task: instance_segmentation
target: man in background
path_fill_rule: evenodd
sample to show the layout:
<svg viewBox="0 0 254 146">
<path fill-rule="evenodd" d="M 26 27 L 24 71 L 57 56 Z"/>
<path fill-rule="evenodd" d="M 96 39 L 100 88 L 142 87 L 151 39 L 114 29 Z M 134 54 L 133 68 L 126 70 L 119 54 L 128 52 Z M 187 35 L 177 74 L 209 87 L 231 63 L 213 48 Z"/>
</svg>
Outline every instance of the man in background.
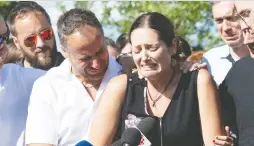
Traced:
<svg viewBox="0 0 254 146">
<path fill-rule="evenodd" d="M 94 14 L 94 13 L 88 10 L 80 9 L 75 8 L 65 12 L 59 19 L 57 23 L 58 33 L 63 51 L 67 59 L 58 67 L 53 68 L 48 71 L 46 75 L 40 78 L 35 82 L 30 99 L 26 129 L 26 143 L 29 146 L 38 146 L 75 145 L 87 135 L 90 121 L 92 118 L 99 104 L 101 95 L 110 79 L 120 74 L 121 74 L 121 66 L 113 59 L 109 57 L 102 26 Z"/>
<path fill-rule="evenodd" d="M 57 52 L 56 43 L 53 30 L 51 24 L 50 18 L 47 12 L 39 5 L 35 2 L 30 1 L 28 2 L 20 2 L 13 8 L 8 16 L 7 21 L 8 26 L 13 37 L 13 40 L 17 48 L 17 49 L 21 50 L 25 58 L 20 62 L 21 66 L 32 68 L 37 68 L 47 70 L 53 67 L 60 65 L 64 58 L 61 53 Z"/>
<path fill-rule="evenodd" d="M 234 63 L 238 60 L 250 54 L 249 53 L 247 46 L 243 44 L 243 35 L 241 29 L 240 23 L 238 19 L 238 15 L 233 15 L 234 6 L 234 2 L 232 1 L 215 1 L 213 2 L 212 3 L 212 8 L 214 20 L 217 28 L 221 37 L 226 44 L 226 45 L 220 47 L 214 48 L 205 53 L 202 59 L 202 64 L 203 62 L 207 63 L 207 66 L 209 71 L 212 75 L 217 85 L 220 85 L 223 80 Z"/>
<path fill-rule="evenodd" d="M 228 73 L 225 79 L 221 85 L 219 89 L 220 95 L 224 99 L 224 103 L 227 103 L 227 120 L 232 123 L 236 125 L 239 137 L 239 146 L 254 146 L 254 105 L 253 107 L 254 99 L 254 92 L 253 88 L 254 84 L 254 38 L 253 29 L 249 26 L 251 26 L 251 19 L 250 15 L 253 10 L 254 2 L 252 1 L 235 1 L 236 10 L 234 15 L 239 15 L 238 20 L 239 19 L 244 38 L 244 44 L 248 46 L 248 48 L 250 55 L 243 58 L 235 63 L 234 65 Z"/>
</svg>

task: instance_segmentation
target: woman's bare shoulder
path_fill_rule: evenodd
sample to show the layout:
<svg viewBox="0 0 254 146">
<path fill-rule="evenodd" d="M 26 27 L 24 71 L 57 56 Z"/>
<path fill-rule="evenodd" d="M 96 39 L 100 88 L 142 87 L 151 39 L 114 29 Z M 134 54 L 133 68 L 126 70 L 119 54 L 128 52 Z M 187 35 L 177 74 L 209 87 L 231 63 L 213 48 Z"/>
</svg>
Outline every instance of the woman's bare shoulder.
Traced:
<svg viewBox="0 0 254 146">
<path fill-rule="evenodd" d="M 209 70 L 204 69 L 200 69 L 198 75 L 198 79 L 197 77 L 198 84 L 202 85 L 201 86 L 205 85 L 210 84 L 213 82 L 213 79 L 211 75 L 208 71 Z"/>
<path fill-rule="evenodd" d="M 109 85 L 116 88 L 121 88 L 127 86 L 127 75 L 125 74 L 123 74 L 112 78 L 109 82 L 108 85 Z"/>
<path fill-rule="evenodd" d="M 127 77 L 128 79 L 127 75 L 123 74 L 112 78 L 109 82 L 106 88 L 106 90 L 111 91 L 109 92 L 114 92 L 114 93 L 119 95 L 120 93 L 121 95 L 126 92 L 127 86 Z"/>
</svg>

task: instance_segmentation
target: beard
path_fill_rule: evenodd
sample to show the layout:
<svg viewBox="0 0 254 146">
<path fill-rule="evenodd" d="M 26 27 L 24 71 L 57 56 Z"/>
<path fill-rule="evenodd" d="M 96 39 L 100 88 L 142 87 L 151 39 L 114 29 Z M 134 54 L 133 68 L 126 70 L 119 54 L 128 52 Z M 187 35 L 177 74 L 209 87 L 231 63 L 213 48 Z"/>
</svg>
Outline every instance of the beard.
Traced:
<svg viewBox="0 0 254 146">
<path fill-rule="evenodd" d="M 26 60 L 28 61 L 33 68 L 39 68 L 37 69 L 47 70 L 52 67 L 53 61 L 53 60 L 52 56 L 54 55 L 52 51 L 51 51 L 52 49 L 48 47 L 45 47 L 41 50 L 45 50 L 45 51 L 38 53 L 23 52 Z"/>
</svg>

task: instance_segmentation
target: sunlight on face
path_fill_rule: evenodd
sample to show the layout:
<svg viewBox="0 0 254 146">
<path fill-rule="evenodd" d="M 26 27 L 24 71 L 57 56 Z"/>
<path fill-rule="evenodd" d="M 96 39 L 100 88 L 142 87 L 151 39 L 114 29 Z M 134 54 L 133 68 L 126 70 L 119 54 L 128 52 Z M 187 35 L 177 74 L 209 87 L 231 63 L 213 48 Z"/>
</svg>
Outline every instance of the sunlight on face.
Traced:
<svg viewBox="0 0 254 146">
<path fill-rule="evenodd" d="M 243 37 L 239 21 L 238 22 L 238 17 L 237 13 L 235 16 L 233 13 L 234 7 L 234 3 L 231 1 L 222 1 L 213 5 L 213 15 L 216 26 L 221 36 L 221 37 L 226 43 L 227 44 L 232 47 L 237 47 L 243 44 Z"/>
<path fill-rule="evenodd" d="M 84 78 L 88 78 L 96 80 L 98 80 L 102 79 L 107 69 L 108 65 L 108 53 L 104 40 L 104 36 L 102 32 L 97 28 L 91 26 L 85 25 L 77 31 L 67 37 L 67 50 L 68 57 L 76 73 Z"/>
<path fill-rule="evenodd" d="M 171 60 L 170 49 L 166 46 L 164 42 L 160 41 L 158 34 L 155 30 L 148 28 L 137 28 L 131 33 L 132 51 L 134 61 L 140 73 L 145 77 L 152 77 L 157 75 L 166 70 L 170 67 Z"/>
</svg>

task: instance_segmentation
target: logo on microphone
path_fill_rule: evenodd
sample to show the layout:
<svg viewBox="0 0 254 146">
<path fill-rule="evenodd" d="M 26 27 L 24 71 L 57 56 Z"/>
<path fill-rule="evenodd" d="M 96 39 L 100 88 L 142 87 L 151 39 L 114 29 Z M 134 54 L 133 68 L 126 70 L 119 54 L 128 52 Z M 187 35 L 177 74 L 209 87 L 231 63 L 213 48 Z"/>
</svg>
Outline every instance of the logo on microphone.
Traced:
<svg viewBox="0 0 254 146">
<path fill-rule="evenodd" d="M 139 145 L 144 145 L 145 143 L 144 144 L 144 139 L 142 135 L 142 137 Z"/>
</svg>

